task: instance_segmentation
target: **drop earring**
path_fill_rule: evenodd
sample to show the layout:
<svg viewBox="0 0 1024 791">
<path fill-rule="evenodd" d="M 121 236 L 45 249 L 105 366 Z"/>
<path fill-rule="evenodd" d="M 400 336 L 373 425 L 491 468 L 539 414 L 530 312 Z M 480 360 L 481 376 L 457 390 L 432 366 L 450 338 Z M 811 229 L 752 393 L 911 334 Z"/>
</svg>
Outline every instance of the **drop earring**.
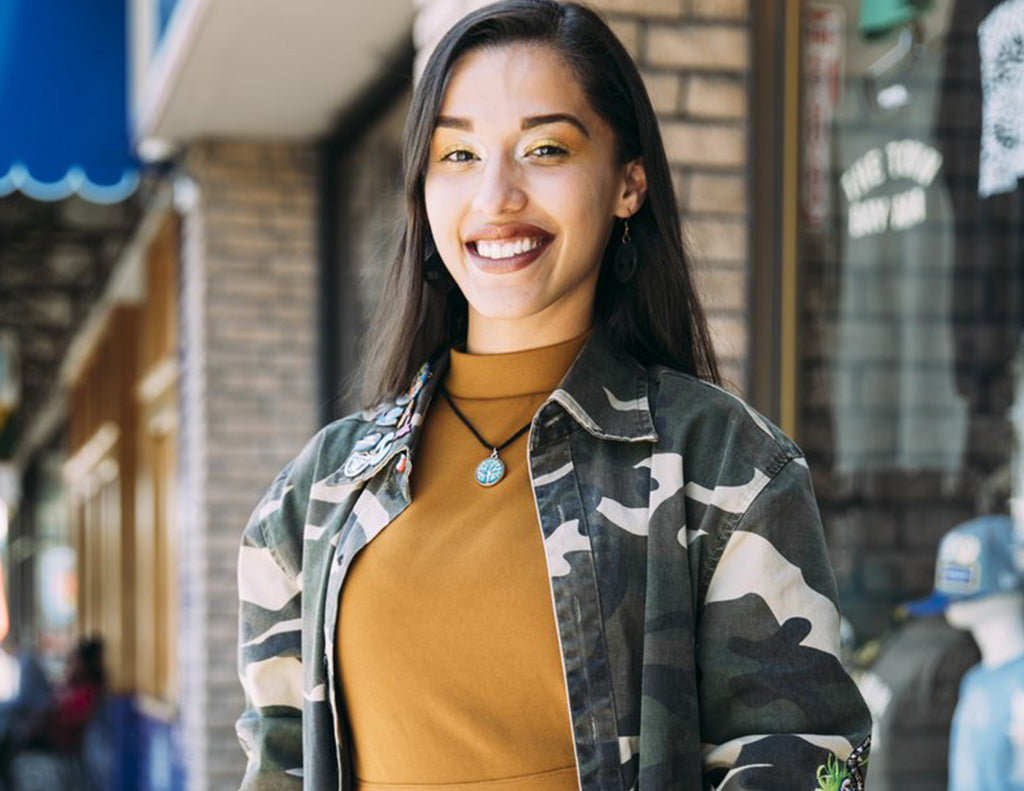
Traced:
<svg viewBox="0 0 1024 791">
<path fill-rule="evenodd" d="M 614 262 L 614 273 L 617 281 L 624 284 L 628 282 L 634 277 L 638 264 L 638 255 L 636 247 L 630 237 L 628 217 L 624 221 L 623 235 L 620 245 L 615 253 Z"/>
<path fill-rule="evenodd" d="M 428 237 L 424 246 L 425 256 L 423 264 L 423 277 L 428 286 L 443 294 L 450 292 L 456 285 L 454 280 L 448 271 L 432 239 Z"/>
</svg>

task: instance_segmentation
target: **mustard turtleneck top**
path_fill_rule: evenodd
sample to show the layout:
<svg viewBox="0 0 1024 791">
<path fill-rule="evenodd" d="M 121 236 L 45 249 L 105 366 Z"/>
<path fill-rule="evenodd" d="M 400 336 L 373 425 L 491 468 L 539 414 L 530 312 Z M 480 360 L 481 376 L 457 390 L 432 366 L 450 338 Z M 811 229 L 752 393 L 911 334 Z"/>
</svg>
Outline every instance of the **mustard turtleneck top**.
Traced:
<svg viewBox="0 0 1024 791">
<path fill-rule="evenodd" d="M 363 791 L 499 791 L 566 791 L 578 788 L 571 724 L 543 545 L 528 472 L 526 433 L 499 454 L 507 468 L 505 477 L 490 489 L 475 481 L 475 466 L 489 454 L 437 392 L 433 398 L 413 460 L 411 505 L 356 556 L 344 582 L 337 626 L 338 686 L 351 731 L 357 787 Z M 586 339 L 585 335 L 553 346 L 506 354 L 474 355 L 453 350 L 444 385 L 464 415 L 487 441 L 500 444 L 526 424 L 563 376 Z"/>
</svg>

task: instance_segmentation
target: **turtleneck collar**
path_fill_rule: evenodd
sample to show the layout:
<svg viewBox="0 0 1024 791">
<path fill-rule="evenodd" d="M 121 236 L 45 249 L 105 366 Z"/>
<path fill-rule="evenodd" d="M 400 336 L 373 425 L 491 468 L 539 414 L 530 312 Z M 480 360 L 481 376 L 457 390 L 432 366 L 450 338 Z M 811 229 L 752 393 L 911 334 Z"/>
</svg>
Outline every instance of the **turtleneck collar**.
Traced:
<svg viewBox="0 0 1024 791">
<path fill-rule="evenodd" d="M 589 330 L 574 338 L 553 345 L 513 352 L 493 354 L 472 354 L 452 348 L 449 366 L 444 385 L 453 396 L 474 399 L 490 399 L 549 393 L 556 388 L 589 336 Z"/>
</svg>

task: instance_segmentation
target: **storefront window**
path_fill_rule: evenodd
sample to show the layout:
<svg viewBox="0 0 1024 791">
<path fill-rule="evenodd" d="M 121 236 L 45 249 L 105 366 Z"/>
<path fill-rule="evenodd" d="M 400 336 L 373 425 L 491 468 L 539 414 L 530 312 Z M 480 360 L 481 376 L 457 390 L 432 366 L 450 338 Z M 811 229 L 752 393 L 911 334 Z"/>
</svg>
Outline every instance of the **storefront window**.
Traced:
<svg viewBox="0 0 1024 791">
<path fill-rule="evenodd" d="M 803 3 L 802 95 L 800 437 L 811 466 L 847 615 L 859 644 L 902 631 L 905 683 L 928 684 L 912 657 L 944 656 L 938 645 L 964 645 L 938 628 L 910 639 L 898 605 L 931 593 L 939 541 L 952 527 L 983 514 L 1009 514 L 1015 493 L 1014 415 L 1024 414 L 1017 382 L 1022 318 L 1024 203 L 1018 179 L 1024 172 L 1024 3 L 981 0 L 844 0 L 832 3 Z M 960 679 L 953 672 L 943 688 L 921 692 L 933 710 L 917 724 L 944 739 Z M 900 690 L 891 678 L 877 681 L 871 702 L 877 720 Z M 944 754 L 928 748 L 929 771 L 945 772 Z M 969 644 L 961 654 L 960 673 L 977 658 Z M 888 788 L 883 759 L 872 788 Z"/>
</svg>

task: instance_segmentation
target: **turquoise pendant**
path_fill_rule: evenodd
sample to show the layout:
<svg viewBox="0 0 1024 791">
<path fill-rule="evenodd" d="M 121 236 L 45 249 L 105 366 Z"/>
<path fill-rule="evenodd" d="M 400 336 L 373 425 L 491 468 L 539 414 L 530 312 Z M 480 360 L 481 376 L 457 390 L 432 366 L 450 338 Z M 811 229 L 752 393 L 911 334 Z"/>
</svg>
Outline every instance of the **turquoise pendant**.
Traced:
<svg viewBox="0 0 1024 791">
<path fill-rule="evenodd" d="M 475 475 L 476 480 L 481 486 L 488 487 L 495 485 L 504 477 L 506 469 L 504 464 L 498 456 L 495 450 L 491 456 L 480 462 L 476 468 Z"/>
</svg>

